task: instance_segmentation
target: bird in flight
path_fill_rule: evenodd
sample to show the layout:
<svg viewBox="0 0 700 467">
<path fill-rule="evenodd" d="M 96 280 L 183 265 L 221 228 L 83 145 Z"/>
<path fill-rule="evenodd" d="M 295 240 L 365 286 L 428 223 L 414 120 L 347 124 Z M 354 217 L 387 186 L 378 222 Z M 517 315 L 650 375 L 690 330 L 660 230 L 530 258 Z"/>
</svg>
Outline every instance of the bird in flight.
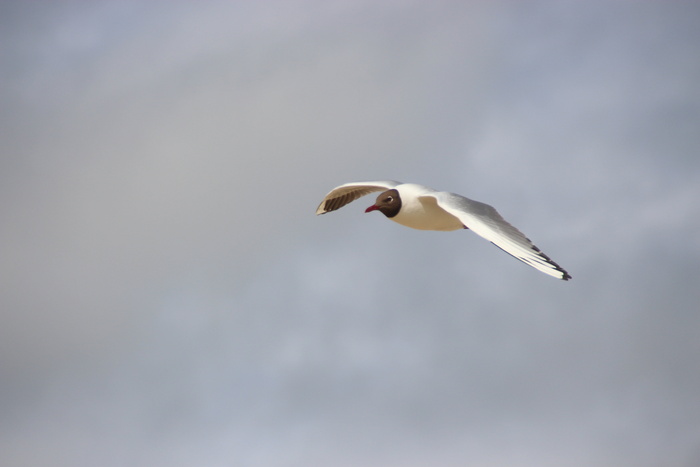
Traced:
<svg viewBox="0 0 700 467">
<path fill-rule="evenodd" d="M 326 195 L 316 211 L 317 215 L 334 211 L 363 196 L 375 192 L 381 192 L 377 197 L 375 203 L 367 208 L 365 212 L 379 211 L 391 220 L 407 227 L 422 230 L 449 231 L 461 229 L 469 229 L 521 261 L 548 275 L 564 280 L 572 279 L 568 273 L 539 249 L 522 233 L 508 222 L 491 206 L 453 193 L 437 191 L 422 185 L 392 181 L 349 182 L 335 188 Z"/>
</svg>

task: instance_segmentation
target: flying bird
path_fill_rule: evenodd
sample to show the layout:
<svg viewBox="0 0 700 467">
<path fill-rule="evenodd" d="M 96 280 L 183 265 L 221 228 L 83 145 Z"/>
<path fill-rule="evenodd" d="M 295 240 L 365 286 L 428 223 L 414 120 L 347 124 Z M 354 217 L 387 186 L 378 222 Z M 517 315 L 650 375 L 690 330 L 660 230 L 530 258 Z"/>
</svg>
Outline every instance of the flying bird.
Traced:
<svg viewBox="0 0 700 467">
<path fill-rule="evenodd" d="M 416 184 L 393 181 L 373 181 L 348 183 L 336 187 L 326 195 L 316 211 L 317 215 L 334 211 L 363 196 L 375 192 L 381 192 L 377 197 L 375 203 L 367 208 L 365 212 L 379 211 L 391 220 L 407 227 L 422 230 L 449 231 L 461 229 L 469 229 L 521 261 L 548 275 L 567 281 L 572 277 L 562 268 L 541 251 L 522 233 L 508 222 L 491 206 L 453 193 L 437 191 L 431 188 Z"/>
</svg>

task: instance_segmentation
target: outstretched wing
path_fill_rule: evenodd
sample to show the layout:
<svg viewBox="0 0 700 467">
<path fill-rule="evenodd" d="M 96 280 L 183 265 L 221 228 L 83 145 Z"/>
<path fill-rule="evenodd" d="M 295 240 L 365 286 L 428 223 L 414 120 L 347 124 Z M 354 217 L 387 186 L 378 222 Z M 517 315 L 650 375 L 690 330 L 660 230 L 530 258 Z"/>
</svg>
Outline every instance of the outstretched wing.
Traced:
<svg viewBox="0 0 700 467">
<path fill-rule="evenodd" d="M 400 182 L 392 181 L 375 181 L 371 182 L 357 182 L 349 183 L 336 187 L 328 193 L 320 204 L 316 211 L 317 215 L 329 212 L 334 211 L 359 198 L 370 193 L 389 190 L 401 184 Z"/>
<path fill-rule="evenodd" d="M 546 274 L 564 280 L 568 280 L 572 277 L 562 268 L 541 251 L 521 232 L 505 220 L 492 206 L 451 193 L 443 192 L 437 192 L 424 195 L 435 199 L 439 207 L 458 218 L 466 227 L 516 258 Z"/>
</svg>

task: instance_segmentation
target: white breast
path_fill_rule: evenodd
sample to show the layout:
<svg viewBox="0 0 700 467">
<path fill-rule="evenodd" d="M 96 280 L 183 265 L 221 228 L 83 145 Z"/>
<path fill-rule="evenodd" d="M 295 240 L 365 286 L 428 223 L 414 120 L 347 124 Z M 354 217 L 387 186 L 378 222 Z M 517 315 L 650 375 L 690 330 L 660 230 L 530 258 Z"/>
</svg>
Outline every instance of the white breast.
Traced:
<svg viewBox="0 0 700 467">
<path fill-rule="evenodd" d="M 435 198 L 431 197 L 420 197 L 424 194 L 437 192 L 435 190 L 421 185 L 413 184 L 402 184 L 396 187 L 400 195 L 402 204 L 399 213 L 390 219 L 404 226 L 416 229 L 423 230 L 450 231 L 464 228 L 462 222 L 456 217 L 439 207 Z"/>
</svg>

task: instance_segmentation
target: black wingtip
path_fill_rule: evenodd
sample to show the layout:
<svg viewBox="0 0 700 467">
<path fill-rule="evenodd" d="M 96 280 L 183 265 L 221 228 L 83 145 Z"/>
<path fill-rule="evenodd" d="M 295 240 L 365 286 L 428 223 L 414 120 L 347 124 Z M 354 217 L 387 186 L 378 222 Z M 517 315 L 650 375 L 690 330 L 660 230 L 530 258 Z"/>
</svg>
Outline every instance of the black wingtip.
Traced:
<svg viewBox="0 0 700 467">
<path fill-rule="evenodd" d="M 541 256 L 545 257 L 549 263 L 550 264 L 556 267 L 554 269 L 562 274 L 561 280 L 567 281 L 571 279 L 572 277 L 571 275 L 548 257 L 542 253 L 541 252 Z"/>
<path fill-rule="evenodd" d="M 535 246 L 533 245 L 534 250 L 537 251 L 538 255 L 546 260 L 546 262 L 555 267 L 553 268 L 562 274 L 561 280 L 568 281 L 573 277 L 571 275 L 555 262 L 551 258 L 545 254 Z"/>
</svg>

